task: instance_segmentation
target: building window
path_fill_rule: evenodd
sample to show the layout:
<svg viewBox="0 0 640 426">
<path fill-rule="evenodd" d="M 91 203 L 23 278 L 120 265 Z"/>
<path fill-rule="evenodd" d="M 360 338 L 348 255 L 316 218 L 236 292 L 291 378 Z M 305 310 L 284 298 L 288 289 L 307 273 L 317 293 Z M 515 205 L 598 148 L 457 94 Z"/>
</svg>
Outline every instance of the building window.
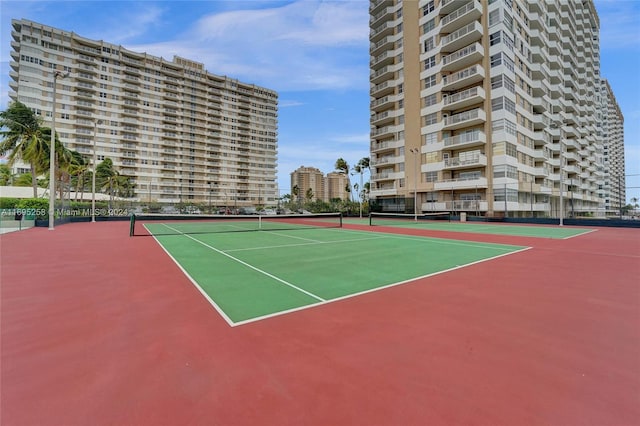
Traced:
<svg viewBox="0 0 640 426">
<path fill-rule="evenodd" d="M 426 34 L 431 31 L 435 28 L 435 18 L 430 20 L 423 25 L 423 34 Z"/>
<path fill-rule="evenodd" d="M 424 68 L 425 70 L 430 69 L 430 68 L 435 66 L 436 64 L 436 59 L 435 55 L 426 59 L 424 63 Z"/>
<path fill-rule="evenodd" d="M 490 46 L 493 46 L 500 43 L 501 41 L 501 31 L 498 31 L 490 35 Z"/>
<path fill-rule="evenodd" d="M 435 10 L 435 1 L 433 0 L 431 0 L 422 8 L 423 16 L 425 16 Z"/>
<path fill-rule="evenodd" d="M 432 132 L 434 133 L 429 133 L 424 136 L 425 143 L 426 145 L 438 143 L 438 133 L 436 132 Z"/>
<path fill-rule="evenodd" d="M 434 93 L 424 98 L 424 107 L 428 107 L 434 105 L 438 102 L 437 98 L 437 94 Z"/>
<path fill-rule="evenodd" d="M 435 48 L 435 43 L 433 35 L 432 37 L 430 37 L 425 40 L 423 45 L 424 49 L 424 53 L 428 52 Z"/>
<path fill-rule="evenodd" d="M 509 165 L 494 165 L 493 178 L 508 178 L 517 179 L 518 175 L 517 168 L 513 166 Z"/>
<path fill-rule="evenodd" d="M 424 125 L 426 126 L 439 123 L 438 122 L 438 114 L 436 113 L 431 113 L 433 114 L 429 114 L 424 117 Z"/>
<path fill-rule="evenodd" d="M 436 85 L 436 76 L 435 74 L 425 78 L 424 82 L 424 89 L 429 88 L 435 85 Z"/>
</svg>

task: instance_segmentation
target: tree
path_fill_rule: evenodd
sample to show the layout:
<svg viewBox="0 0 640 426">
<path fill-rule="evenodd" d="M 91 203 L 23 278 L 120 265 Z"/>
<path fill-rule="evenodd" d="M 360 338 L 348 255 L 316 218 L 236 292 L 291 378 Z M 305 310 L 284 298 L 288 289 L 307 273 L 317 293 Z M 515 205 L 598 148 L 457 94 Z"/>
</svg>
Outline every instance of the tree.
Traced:
<svg viewBox="0 0 640 426">
<path fill-rule="evenodd" d="M 339 158 L 336 162 L 334 166 L 337 172 L 342 174 L 346 176 L 347 182 L 347 183 L 345 187 L 345 191 L 349 193 L 349 200 L 351 197 L 351 185 L 349 176 L 350 168 L 348 164 L 343 158 Z"/>
<path fill-rule="evenodd" d="M 80 200 L 82 202 L 85 188 L 85 176 L 89 169 L 89 165 L 87 161 L 81 154 L 76 151 L 71 151 L 72 160 L 67 169 L 71 177 L 71 182 L 75 190 L 76 194 L 76 200 L 78 200 L 78 196 L 80 193 Z"/>
<path fill-rule="evenodd" d="M 7 186 L 11 184 L 12 175 L 11 173 L 11 169 L 8 165 L 4 164 L 0 164 L 0 186 Z"/>
<path fill-rule="evenodd" d="M 355 191 L 358 195 L 360 213 L 360 217 L 362 217 L 362 205 L 365 200 L 365 196 L 367 193 L 363 187 L 363 175 L 365 170 L 369 169 L 370 160 L 369 157 L 363 157 L 353 168 L 353 172 L 360 175 L 360 185 L 354 184 Z"/>
<path fill-rule="evenodd" d="M 312 188 L 308 188 L 305 194 L 306 202 L 309 203 L 313 200 L 314 196 L 313 190 Z"/>
<path fill-rule="evenodd" d="M 27 187 L 31 186 L 32 182 L 32 175 L 29 173 L 24 173 L 19 175 L 15 178 L 13 182 L 13 186 L 22 187 Z"/>
<path fill-rule="evenodd" d="M 299 189 L 298 185 L 294 185 L 292 189 L 293 200 L 294 199 L 297 205 L 298 202 L 299 204 Z"/>
<path fill-rule="evenodd" d="M 64 187 L 63 183 L 70 187 L 70 174 L 69 170 L 76 160 L 75 159 L 74 152 L 66 148 L 59 139 L 56 131 L 55 146 L 55 177 L 57 184 L 58 193 L 61 200 L 64 198 Z M 48 171 L 50 168 L 50 153 L 49 149 L 51 137 L 51 129 L 47 127 L 40 129 L 46 143 L 42 151 L 43 159 L 42 157 L 41 163 L 43 167 L 43 171 Z M 76 153 L 78 157 L 81 158 L 80 154 Z"/>
<path fill-rule="evenodd" d="M 45 170 L 44 163 L 45 152 L 49 142 L 43 134 L 43 130 L 40 126 L 40 121 L 30 108 L 18 101 L 15 101 L 10 104 L 7 110 L 0 112 L 0 124 L 2 140 L 0 142 L 0 156 L 9 153 L 8 160 L 9 166 L 13 165 L 17 160 L 22 160 L 30 165 L 34 198 L 37 198 L 37 176 Z"/>
</svg>

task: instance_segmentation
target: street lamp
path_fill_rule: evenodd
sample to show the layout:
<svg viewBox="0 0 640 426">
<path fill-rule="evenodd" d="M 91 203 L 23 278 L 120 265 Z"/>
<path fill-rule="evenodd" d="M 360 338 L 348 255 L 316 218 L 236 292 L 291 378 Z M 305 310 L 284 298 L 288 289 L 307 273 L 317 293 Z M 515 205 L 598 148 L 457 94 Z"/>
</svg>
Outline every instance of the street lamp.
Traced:
<svg viewBox="0 0 640 426">
<path fill-rule="evenodd" d="M 92 185 L 92 205 L 91 222 L 94 223 L 95 221 L 95 199 L 96 183 L 97 161 L 96 151 L 97 131 L 97 126 L 102 124 L 104 122 L 101 120 L 96 120 L 94 123 L 94 129 L 93 152 L 93 162 Z"/>
<path fill-rule="evenodd" d="M 56 105 L 56 93 L 57 79 L 58 77 L 65 78 L 70 74 L 68 73 L 64 74 L 58 71 L 53 71 L 53 94 L 52 117 L 52 121 L 50 139 L 50 153 L 49 188 L 49 230 L 54 230 L 55 197 L 55 127 Z"/>
<path fill-rule="evenodd" d="M 212 194 L 212 188 L 213 182 L 210 181 L 208 182 L 209 186 L 209 204 L 208 202 L 209 206 L 209 214 L 212 214 L 212 200 L 211 202 Z"/>
<path fill-rule="evenodd" d="M 416 148 L 412 148 L 409 150 L 414 156 L 414 221 L 418 222 L 417 221 L 417 192 L 418 172 L 418 160 L 420 152 L 420 149 Z"/>
<path fill-rule="evenodd" d="M 560 131 L 560 141 L 559 139 L 560 147 L 559 145 L 560 153 L 559 159 L 560 165 L 560 174 L 559 179 L 560 189 L 559 200 L 560 204 L 559 209 L 559 226 L 564 226 L 564 208 L 563 185 L 564 163 L 563 135 L 563 129 L 561 126 Z"/>
</svg>

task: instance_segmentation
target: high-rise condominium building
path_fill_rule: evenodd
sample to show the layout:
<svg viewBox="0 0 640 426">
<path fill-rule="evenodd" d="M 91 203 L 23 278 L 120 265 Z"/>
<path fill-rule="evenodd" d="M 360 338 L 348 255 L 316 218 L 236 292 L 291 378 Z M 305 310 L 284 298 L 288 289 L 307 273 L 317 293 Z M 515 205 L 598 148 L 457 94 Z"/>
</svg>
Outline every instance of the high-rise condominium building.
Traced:
<svg viewBox="0 0 640 426">
<path fill-rule="evenodd" d="M 570 214 L 603 214 L 605 206 L 604 191 L 604 147 L 596 97 L 600 88 L 599 53 L 599 20 L 592 0 L 579 1 L 499 0 L 371 0 L 370 5 L 371 183 L 371 196 L 382 209 L 395 211 L 400 207 L 412 213 L 415 190 L 418 212 L 450 211 L 491 216 L 565 217 Z"/>
<path fill-rule="evenodd" d="M 346 189 L 349 185 L 348 175 L 338 172 L 330 172 L 325 176 L 318 168 L 301 166 L 290 174 L 291 178 L 292 197 L 302 202 L 308 198 L 307 195 L 313 195 L 312 199 L 328 202 L 335 199 L 345 200 L 349 199 L 349 193 Z M 293 194 L 294 188 L 297 193 L 297 197 Z M 311 193 L 308 193 L 309 189 L 311 189 Z"/>
<path fill-rule="evenodd" d="M 312 200 L 324 200 L 325 190 L 324 174 L 318 168 L 301 166 L 290 174 L 291 180 L 291 190 L 293 199 L 302 202 L 309 199 Z"/>
<path fill-rule="evenodd" d="M 604 196 L 606 209 L 608 214 L 613 215 L 620 214 L 620 209 L 626 205 L 626 195 L 624 141 L 624 118 L 609 84 L 606 80 L 602 80 L 601 84 L 599 112 L 601 115 L 604 156 L 604 168 L 605 172 L 604 185 Z"/>
<path fill-rule="evenodd" d="M 346 200 L 350 199 L 350 194 L 346 188 L 350 186 L 350 182 L 348 177 L 345 173 L 335 172 L 328 172 L 325 178 L 326 197 L 325 201 L 330 201 L 335 199 Z"/>
<path fill-rule="evenodd" d="M 97 162 L 110 157 L 119 173 L 133 177 L 137 199 L 170 203 L 187 202 L 209 202 L 217 206 L 227 205 L 230 200 L 239 206 L 275 204 L 278 194 L 276 180 L 278 109 L 278 94 L 274 91 L 208 72 L 201 63 L 178 57 L 171 61 L 144 53 L 136 53 L 115 44 L 84 38 L 77 34 L 26 20 L 13 20 L 11 63 L 10 97 L 25 104 L 44 117 L 46 125 L 51 122 L 55 92 L 55 126 L 62 144 L 92 159 L 95 150 Z"/>
</svg>

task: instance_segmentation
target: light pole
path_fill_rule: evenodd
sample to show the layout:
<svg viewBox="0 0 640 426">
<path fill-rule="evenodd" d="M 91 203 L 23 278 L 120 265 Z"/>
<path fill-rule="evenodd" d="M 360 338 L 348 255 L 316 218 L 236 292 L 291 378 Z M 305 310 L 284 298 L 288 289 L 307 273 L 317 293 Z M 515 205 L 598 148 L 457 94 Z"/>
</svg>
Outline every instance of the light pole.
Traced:
<svg viewBox="0 0 640 426">
<path fill-rule="evenodd" d="M 420 149 L 416 148 L 411 148 L 410 151 L 414 156 L 414 221 L 418 222 L 417 221 L 417 192 L 418 172 L 418 160 L 420 152 Z"/>
<path fill-rule="evenodd" d="M 209 186 L 209 204 L 208 202 L 209 206 L 209 214 L 212 214 L 212 199 L 211 201 L 212 195 L 212 188 L 213 182 L 210 181 L 208 182 Z"/>
<path fill-rule="evenodd" d="M 564 226 L 564 208 L 563 185 L 564 163 L 563 135 L 564 133 L 562 126 L 560 129 L 560 138 L 559 142 L 560 156 L 559 160 L 560 164 L 560 170 L 559 183 L 560 187 L 559 202 L 560 203 L 559 208 L 559 226 Z"/>
<path fill-rule="evenodd" d="M 93 152 L 93 162 L 92 185 L 92 204 L 91 211 L 92 209 L 91 218 L 91 222 L 95 224 L 95 199 L 96 183 L 97 161 L 96 149 L 97 133 L 97 126 L 103 124 L 102 120 L 96 120 L 94 123 L 94 129 Z"/>
<path fill-rule="evenodd" d="M 50 157 L 49 180 L 49 230 L 54 230 L 54 225 L 55 217 L 54 219 L 55 207 L 55 132 L 56 98 L 57 77 L 66 78 L 70 74 L 68 73 L 64 74 L 58 71 L 53 71 L 53 94 L 52 117 L 52 122 L 50 140 Z"/>
</svg>

